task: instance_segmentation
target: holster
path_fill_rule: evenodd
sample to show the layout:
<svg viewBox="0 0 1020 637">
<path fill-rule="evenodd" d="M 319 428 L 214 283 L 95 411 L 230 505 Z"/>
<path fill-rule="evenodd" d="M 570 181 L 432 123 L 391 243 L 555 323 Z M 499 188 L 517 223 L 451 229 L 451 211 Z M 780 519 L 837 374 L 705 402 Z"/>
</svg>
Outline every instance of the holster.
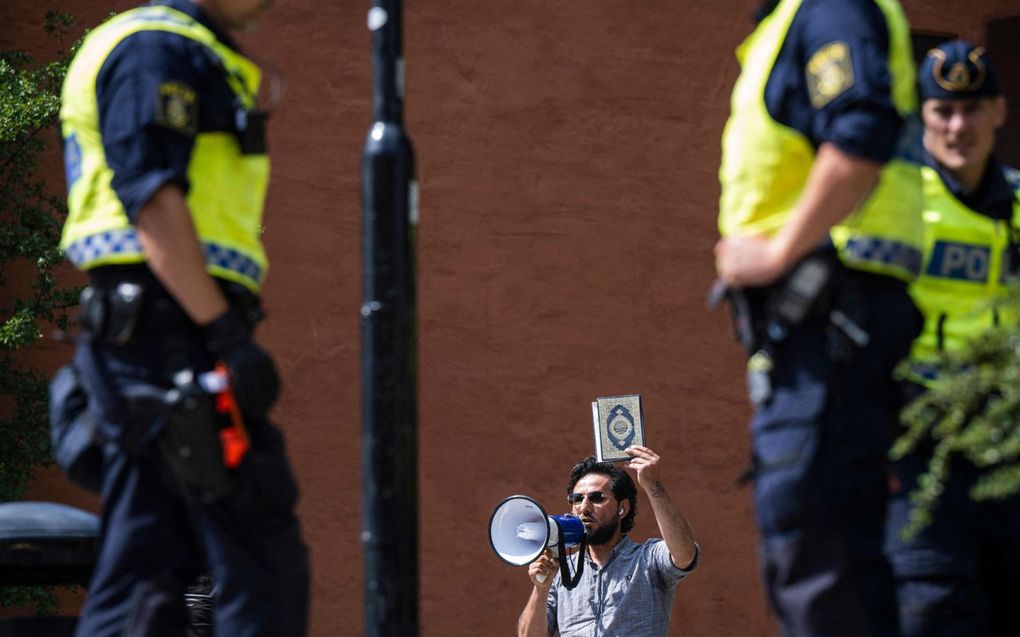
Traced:
<svg viewBox="0 0 1020 637">
<path fill-rule="evenodd" d="M 832 310 L 837 290 L 841 284 L 843 268 L 835 254 L 824 250 L 809 255 L 800 261 L 787 276 L 775 284 L 766 287 L 727 289 L 726 294 L 732 319 L 735 337 L 749 355 L 766 347 L 771 347 L 783 341 L 790 332 L 808 321 L 825 317 Z"/>
<path fill-rule="evenodd" d="M 158 439 L 158 447 L 174 479 L 186 494 L 206 503 L 213 502 L 230 493 L 232 486 L 231 477 L 223 462 L 222 451 L 219 440 L 216 417 L 210 404 L 208 414 L 191 414 L 186 417 L 174 413 L 168 418 Z"/>
<path fill-rule="evenodd" d="M 123 399 L 131 418 L 157 423 L 162 420 L 155 446 L 164 460 L 172 478 L 186 495 L 209 503 L 228 494 L 233 486 L 232 475 L 225 465 L 220 438 L 220 416 L 216 411 L 213 397 L 199 387 L 191 370 L 202 357 L 203 342 L 200 330 L 175 300 L 144 266 L 109 266 L 90 271 L 90 285 L 82 292 L 79 322 L 88 340 L 113 346 L 151 345 L 161 368 L 158 373 L 167 384 L 160 386 L 141 382 L 119 388 L 116 393 Z M 263 317 L 258 297 L 239 284 L 217 279 L 218 285 L 232 307 L 252 326 Z"/>
<path fill-rule="evenodd" d="M 219 435 L 220 424 L 212 396 L 202 394 L 195 385 L 193 388 L 179 388 L 182 394 L 178 407 L 170 410 L 157 440 L 158 449 L 176 483 L 180 486 L 185 495 L 206 503 L 213 502 L 230 493 L 232 489 L 232 479 L 223 459 L 223 453 Z"/>
<path fill-rule="evenodd" d="M 860 283 L 842 264 L 833 250 L 820 250 L 802 259 L 788 275 L 774 285 L 759 288 L 727 289 L 725 295 L 729 303 L 735 336 L 748 354 L 747 379 L 749 398 L 756 409 L 764 405 L 772 398 L 772 374 L 781 345 L 792 332 L 809 323 L 826 330 L 827 356 L 834 361 L 847 360 L 859 348 L 867 344 L 870 336 L 861 328 L 865 308 Z"/>
</svg>

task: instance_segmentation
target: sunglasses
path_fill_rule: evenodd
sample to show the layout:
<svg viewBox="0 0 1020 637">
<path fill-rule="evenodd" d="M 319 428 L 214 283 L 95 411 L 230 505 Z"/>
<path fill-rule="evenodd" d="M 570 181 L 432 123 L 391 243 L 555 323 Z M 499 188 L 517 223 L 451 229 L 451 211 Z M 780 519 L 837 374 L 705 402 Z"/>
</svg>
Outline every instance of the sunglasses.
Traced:
<svg viewBox="0 0 1020 637">
<path fill-rule="evenodd" d="M 595 491 L 586 494 L 582 493 L 574 493 L 568 494 L 567 499 L 571 505 L 577 505 L 582 503 L 586 497 L 591 504 L 599 504 L 607 500 L 608 496 L 604 493 L 600 491 Z"/>
</svg>

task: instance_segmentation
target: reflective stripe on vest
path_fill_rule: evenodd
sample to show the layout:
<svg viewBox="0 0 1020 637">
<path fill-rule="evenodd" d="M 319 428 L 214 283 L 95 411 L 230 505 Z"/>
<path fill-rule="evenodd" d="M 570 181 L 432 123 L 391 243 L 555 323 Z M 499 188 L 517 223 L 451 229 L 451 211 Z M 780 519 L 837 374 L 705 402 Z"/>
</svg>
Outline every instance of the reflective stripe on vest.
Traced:
<svg viewBox="0 0 1020 637">
<path fill-rule="evenodd" d="M 137 256 L 142 253 L 142 248 L 134 228 L 127 228 L 92 234 L 67 246 L 65 250 L 68 259 L 80 269 L 87 269 L 102 264 L 135 263 L 139 262 Z M 257 281 L 262 280 L 262 268 L 257 262 L 234 249 L 210 242 L 203 242 L 202 246 L 208 271 L 222 278 L 235 279 L 231 274 L 238 275 L 244 280 Z"/>
<path fill-rule="evenodd" d="M 60 244 L 76 267 L 85 270 L 102 265 L 143 262 L 144 256 L 137 234 L 111 184 L 113 173 L 107 163 L 100 133 L 96 81 L 103 64 L 115 47 L 127 37 L 140 31 L 155 30 L 174 33 L 202 44 L 222 66 L 225 80 L 244 108 L 253 108 L 261 77 L 259 69 L 250 61 L 217 40 L 214 34 L 185 14 L 163 6 L 145 6 L 118 15 L 90 33 L 69 68 L 62 92 L 61 122 L 64 141 L 69 213 Z M 269 161 L 266 155 L 242 155 L 234 133 L 218 131 L 197 133 L 188 167 L 189 190 L 186 199 L 199 240 L 204 248 L 207 271 L 216 277 L 237 281 L 257 293 L 268 266 L 260 235 L 263 208 L 269 173 Z"/>
<path fill-rule="evenodd" d="M 765 103 L 765 86 L 802 0 L 783 0 L 736 51 L 742 67 L 731 98 L 731 113 L 723 134 L 723 158 L 719 174 L 722 188 L 718 229 L 723 236 L 739 234 L 773 234 L 786 223 L 800 198 L 815 160 L 815 149 L 803 134 L 772 119 Z M 921 185 L 919 170 L 920 127 L 916 117 L 915 79 L 907 22 L 896 0 L 876 0 L 888 25 L 890 45 L 889 66 L 893 80 L 892 100 L 899 113 L 910 120 L 895 158 L 885 165 L 871 194 L 849 217 L 831 229 L 830 236 L 842 259 L 847 266 L 909 280 L 917 275 L 922 259 Z"/>
<path fill-rule="evenodd" d="M 958 352 L 968 342 L 995 324 L 996 317 L 990 304 L 1005 293 L 1004 285 L 1008 269 L 1009 225 L 1005 221 L 992 219 L 968 208 L 952 195 L 937 172 L 925 166 L 922 170 L 925 196 L 925 263 L 921 274 L 910 287 L 912 297 L 925 316 L 925 322 L 921 335 L 915 340 L 911 355 L 912 362 L 919 367 L 929 368 L 938 359 L 939 351 Z M 1020 188 L 1013 206 L 1013 225 L 1020 228 Z M 999 319 L 1003 323 L 1016 322 L 1016 317 L 1001 316 L 1001 309 Z"/>
</svg>

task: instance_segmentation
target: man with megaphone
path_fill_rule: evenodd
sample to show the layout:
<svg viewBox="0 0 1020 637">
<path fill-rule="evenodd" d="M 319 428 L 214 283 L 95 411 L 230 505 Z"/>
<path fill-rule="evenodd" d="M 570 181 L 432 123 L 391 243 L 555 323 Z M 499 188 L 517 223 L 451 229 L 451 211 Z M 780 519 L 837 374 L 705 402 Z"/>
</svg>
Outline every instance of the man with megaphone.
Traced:
<svg viewBox="0 0 1020 637">
<path fill-rule="evenodd" d="M 637 489 L 629 474 L 619 466 L 590 457 L 575 466 L 568 481 L 567 496 L 572 512 L 584 525 L 587 546 L 583 555 L 563 556 L 565 560 L 576 561 L 575 571 L 585 565 L 577 583 L 568 589 L 558 572 L 559 562 L 550 549 L 530 564 L 528 570 L 534 588 L 518 622 L 518 637 L 567 637 L 592 634 L 592 625 L 598 627 L 594 634 L 664 637 L 668 634 L 671 611 L 677 584 L 697 567 L 700 551 L 687 520 L 673 502 L 660 480 L 660 457 L 648 447 L 633 445 L 625 451 L 631 458 L 627 466 L 635 471 L 638 484 L 644 489 L 663 538 L 652 538 L 641 544 L 632 541 L 626 535 L 633 527 L 637 509 Z"/>
</svg>

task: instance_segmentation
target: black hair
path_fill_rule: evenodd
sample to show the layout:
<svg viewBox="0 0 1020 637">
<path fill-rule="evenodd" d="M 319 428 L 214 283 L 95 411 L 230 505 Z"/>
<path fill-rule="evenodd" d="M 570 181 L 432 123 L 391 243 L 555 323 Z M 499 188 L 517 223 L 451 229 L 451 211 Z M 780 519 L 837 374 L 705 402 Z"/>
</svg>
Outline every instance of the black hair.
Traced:
<svg viewBox="0 0 1020 637">
<path fill-rule="evenodd" d="M 571 471 L 567 487 L 567 496 L 571 494 L 576 483 L 585 476 L 592 473 L 606 476 L 610 478 L 609 486 L 615 499 L 621 502 L 626 500 L 631 503 L 627 514 L 620 522 L 621 533 L 628 533 L 633 527 L 637 509 L 637 491 L 633 481 L 627 472 L 618 466 L 608 462 L 597 462 L 594 456 L 589 456 L 573 467 Z"/>
</svg>

